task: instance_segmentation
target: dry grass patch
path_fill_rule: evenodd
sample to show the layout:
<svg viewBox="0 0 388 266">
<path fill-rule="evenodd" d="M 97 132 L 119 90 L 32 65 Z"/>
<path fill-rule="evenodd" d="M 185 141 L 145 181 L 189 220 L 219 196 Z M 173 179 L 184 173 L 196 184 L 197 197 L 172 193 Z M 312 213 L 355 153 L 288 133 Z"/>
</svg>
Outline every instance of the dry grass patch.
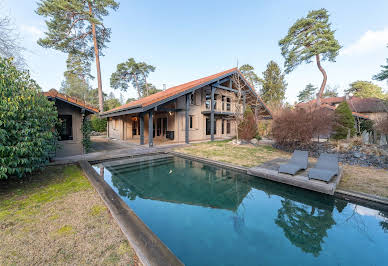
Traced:
<svg viewBox="0 0 388 266">
<path fill-rule="evenodd" d="M 192 155 L 206 158 L 223 162 L 226 162 L 238 165 L 247 167 L 251 167 L 256 166 L 266 161 L 281 157 L 289 158 L 290 156 L 288 153 L 275 149 L 271 146 L 263 145 L 264 146 L 242 145 L 234 145 L 229 142 L 231 141 L 217 141 L 215 142 L 211 142 L 196 144 L 194 144 L 188 147 L 179 148 L 175 149 L 175 151 Z"/>
<path fill-rule="evenodd" d="M 380 169 L 373 167 L 364 167 L 352 165 L 343 165 L 344 169 L 344 174 L 338 187 L 340 189 L 351 191 L 359 192 L 381 196 L 388 197 L 388 171 L 384 169 Z"/>
<path fill-rule="evenodd" d="M 75 166 L 68 166 L 64 167 L 48 167 L 41 173 L 35 175 L 30 182 L 1 184 L 0 195 L 0 237 L 1 241 L 0 250 L 0 261 L 5 264 L 18 264 L 22 265 L 43 264 L 69 264 L 73 265 L 86 264 L 96 264 L 135 265 L 139 264 L 137 257 L 97 193 L 82 174 L 81 170 Z"/>
</svg>

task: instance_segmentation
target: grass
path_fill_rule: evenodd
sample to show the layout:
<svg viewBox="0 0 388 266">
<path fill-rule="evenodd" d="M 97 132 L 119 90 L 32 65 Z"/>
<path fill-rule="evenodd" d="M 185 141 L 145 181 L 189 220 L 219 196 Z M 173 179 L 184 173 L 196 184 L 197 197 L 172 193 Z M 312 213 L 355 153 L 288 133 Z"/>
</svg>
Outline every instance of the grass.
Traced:
<svg viewBox="0 0 388 266">
<path fill-rule="evenodd" d="M 59 166 L 57 167 L 48 167 L 42 172 L 31 177 L 31 181 L 17 180 L 0 183 L 0 264 L 19 264 L 23 265 L 40 264 L 104 264 L 135 265 L 139 264 L 136 255 L 96 192 L 77 166 Z"/>
<path fill-rule="evenodd" d="M 206 158 L 219 161 L 231 163 L 237 165 L 248 167 L 256 166 L 266 161 L 281 157 L 282 158 L 290 158 L 290 154 L 276 149 L 271 146 L 233 145 L 228 141 L 221 141 L 219 142 L 210 142 L 191 145 L 187 147 L 176 148 L 175 151 Z M 388 170 L 380 169 L 373 167 L 364 167 L 352 165 L 343 165 L 344 171 L 344 175 L 338 187 L 340 189 L 350 191 L 359 192 L 386 197 L 388 197 Z M 316 161 L 316 159 L 312 159 L 311 161 Z"/>
</svg>

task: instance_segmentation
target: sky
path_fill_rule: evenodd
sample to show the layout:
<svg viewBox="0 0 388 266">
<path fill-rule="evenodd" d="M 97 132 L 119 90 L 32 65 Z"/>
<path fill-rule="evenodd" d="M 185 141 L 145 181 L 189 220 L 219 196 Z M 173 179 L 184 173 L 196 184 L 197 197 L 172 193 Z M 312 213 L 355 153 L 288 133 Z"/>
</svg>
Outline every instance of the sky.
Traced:
<svg viewBox="0 0 388 266">
<path fill-rule="evenodd" d="M 310 10 L 325 8 L 329 11 L 332 28 L 336 30 L 335 35 L 342 47 L 335 63 L 325 61 L 321 62 L 328 75 L 328 85 L 338 88 L 340 94 L 349 87 L 350 83 L 357 80 L 372 80 L 372 76 L 380 71 L 380 65 L 386 64 L 388 56 L 388 0 L 352 0 L 258 1 L 197 0 L 193 1 L 171 0 L 159 1 L 121 0 L 119 10 L 111 12 L 104 22 L 112 31 L 110 42 L 103 51 L 104 56 L 100 58 L 101 62 L 103 89 L 105 93 L 113 92 L 118 98 L 121 92 L 110 87 L 109 80 L 117 65 L 131 57 L 155 66 L 157 70 L 150 75 L 148 80 L 161 90 L 166 83 L 167 88 L 245 64 L 254 66 L 256 73 L 261 76 L 270 60 L 274 60 L 283 68 L 284 60 L 280 52 L 278 41 L 286 35 L 289 28 L 299 18 L 306 16 Z M 32 76 L 45 91 L 54 88 L 59 89 L 66 69 L 66 55 L 53 49 L 41 48 L 36 41 L 43 36 L 46 29 L 45 18 L 36 15 L 37 2 L 30 0 L 0 0 L 0 15 L 10 17 L 20 38 L 20 44 L 26 48 L 24 56 Z M 314 62 L 298 66 L 294 71 L 286 75 L 287 87 L 286 96 L 288 103 L 294 103 L 297 99 L 298 92 L 310 83 L 320 87 L 322 76 Z M 123 94 L 124 99 L 136 96 L 136 92 L 132 87 Z M 387 91 L 387 83 L 373 81 Z M 91 73 L 96 77 L 96 71 L 94 66 Z M 92 83 L 95 88 L 97 84 L 96 78 Z"/>
</svg>

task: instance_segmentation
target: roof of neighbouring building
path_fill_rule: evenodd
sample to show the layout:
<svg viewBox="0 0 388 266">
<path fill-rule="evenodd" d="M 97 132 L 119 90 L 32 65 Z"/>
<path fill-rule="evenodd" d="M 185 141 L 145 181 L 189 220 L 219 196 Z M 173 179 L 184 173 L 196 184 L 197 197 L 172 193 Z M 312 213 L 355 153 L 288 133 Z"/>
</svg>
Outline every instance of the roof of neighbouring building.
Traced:
<svg viewBox="0 0 388 266">
<path fill-rule="evenodd" d="M 352 112 L 352 115 L 358 117 L 366 119 L 371 119 L 368 116 L 357 112 Z M 334 111 L 336 108 L 336 107 L 326 104 L 322 104 L 321 106 L 325 108 L 327 108 Z"/>
<path fill-rule="evenodd" d="M 134 108 L 145 108 L 171 98 L 178 96 L 186 91 L 196 88 L 202 87 L 207 85 L 217 80 L 218 79 L 223 78 L 235 73 L 239 73 L 248 85 L 252 90 L 251 90 L 260 101 L 269 114 L 271 114 L 269 109 L 261 99 L 255 92 L 252 85 L 246 80 L 240 71 L 236 67 L 228 70 L 224 71 L 202 78 L 169 88 L 146 97 L 140 99 L 112 109 L 105 112 L 102 114 L 108 114 Z"/>
<path fill-rule="evenodd" d="M 331 106 L 338 104 L 342 102 L 346 99 L 347 102 L 352 111 L 352 112 L 363 113 L 372 113 L 387 112 L 387 106 L 382 99 L 375 98 L 371 98 L 349 97 L 348 99 L 344 96 L 342 97 L 330 97 L 321 99 L 321 104 L 327 104 Z M 305 103 L 300 103 L 296 106 L 302 107 L 317 103 L 315 99 Z"/>
<path fill-rule="evenodd" d="M 99 111 L 98 109 L 82 100 L 60 93 L 56 90 L 54 89 L 52 89 L 47 92 L 42 93 L 47 97 L 55 99 L 58 99 L 87 110 L 91 112 L 92 113 L 98 113 Z"/>
</svg>

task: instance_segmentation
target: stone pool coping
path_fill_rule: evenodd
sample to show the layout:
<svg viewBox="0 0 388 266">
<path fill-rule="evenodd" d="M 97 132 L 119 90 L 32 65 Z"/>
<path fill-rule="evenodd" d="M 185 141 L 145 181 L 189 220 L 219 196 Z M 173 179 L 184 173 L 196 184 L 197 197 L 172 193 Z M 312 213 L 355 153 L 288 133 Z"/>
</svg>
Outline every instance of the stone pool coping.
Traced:
<svg viewBox="0 0 388 266">
<path fill-rule="evenodd" d="M 88 161 L 80 161 L 79 164 L 83 170 L 86 176 L 89 180 L 107 206 L 117 223 L 135 251 L 139 259 L 143 265 L 184 265 L 174 254 L 143 222 L 134 212 L 103 179 L 94 169 Z"/>
<path fill-rule="evenodd" d="M 364 193 L 335 189 L 333 196 L 338 198 L 347 200 L 353 203 L 365 205 L 365 206 L 381 210 L 388 210 L 388 198 L 373 195 Z M 168 151 L 169 154 L 183 158 L 197 161 L 217 166 L 234 170 L 248 174 L 249 167 L 238 166 L 233 164 L 217 161 L 206 158 L 196 156 L 178 152 L 174 151 Z"/>
</svg>

